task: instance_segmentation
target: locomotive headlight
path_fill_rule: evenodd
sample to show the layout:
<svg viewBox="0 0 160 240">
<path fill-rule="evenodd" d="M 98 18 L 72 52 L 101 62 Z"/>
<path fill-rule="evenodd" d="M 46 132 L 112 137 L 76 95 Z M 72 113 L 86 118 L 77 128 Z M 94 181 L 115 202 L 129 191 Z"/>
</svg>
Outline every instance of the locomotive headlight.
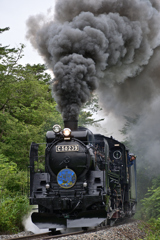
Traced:
<svg viewBox="0 0 160 240">
<path fill-rule="evenodd" d="M 83 185 L 84 188 L 88 187 L 87 186 L 87 182 L 84 182 Z"/>
<path fill-rule="evenodd" d="M 65 137 L 69 137 L 71 134 L 71 129 L 67 128 L 64 128 L 63 130 L 63 134 Z"/>
<path fill-rule="evenodd" d="M 53 126 L 53 130 L 55 133 L 59 133 L 61 130 L 61 126 L 57 124 Z"/>
<path fill-rule="evenodd" d="M 47 183 L 46 186 L 47 191 L 50 187 L 50 184 Z"/>
</svg>

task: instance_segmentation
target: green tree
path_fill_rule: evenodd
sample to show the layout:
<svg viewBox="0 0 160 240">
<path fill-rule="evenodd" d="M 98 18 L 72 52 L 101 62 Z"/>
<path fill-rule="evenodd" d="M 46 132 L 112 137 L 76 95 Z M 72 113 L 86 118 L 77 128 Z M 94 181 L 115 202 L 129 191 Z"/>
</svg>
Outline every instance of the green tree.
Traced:
<svg viewBox="0 0 160 240">
<path fill-rule="evenodd" d="M 31 208 L 28 203 L 28 199 L 26 195 L 19 195 L 17 194 L 16 196 L 12 196 L 12 197 L 9 196 L 0 200 L 0 232 L 5 233 L 3 232 L 10 233 L 14 233 L 22 231 L 24 228 L 22 224 L 23 217 L 31 210 Z"/>
<path fill-rule="evenodd" d="M 145 229 L 147 229 L 146 234 L 147 232 L 146 240 L 156 240 L 160 239 L 160 174 L 157 178 L 153 179 L 152 184 L 152 185 L 148 190 L 143 200 L 141 200 L 142 205 L 141 210 L 141 215 L 143 219 L 144 220 L 148 222 L 144 224 Z"/>
<path fill-rule="evenodd" d="M 141 210 L 143 218 L 146 220 L 150 220 L 151 218 L 155 218 L 155 219 L 159 218 L 160 220 L 160 176 L 158 177 L 152 181 L 152 185 L 148 190 L 147 194 L 146 194 L 144 199 L 142 201 L 142 210 Z"/>
<path fill-rule="evenodd" d="M 17 169 L 17 164 L 8 160 L 4 155 L 0 154 L 0 167 L 1 165 L 0 172 L 0 219 L 0 232 L 15 232 L 23 230 L 22 220 L 25 214 L 27 214 L 31 207 L 29 206 L 29 202 L 27 196 L 28 189 L 27 186 L 27 172 L 21 170 L 20 172 L 18 168 Z"/>
<path fill-rule="evenodd" d="M 41 64 L 23 66 L 18 62 L 23 56 L 24 45 L 22 43 L 18 49 L 0 45 L 0 167 L 0 218 L 0 231 L 2 232 L 6 231 L 15 232 L 23 229 L 21 218 L 29 211 L 29 202 L 27 198 L 27 170 L 29 163 L 29 151 L 31 142 L 45 143 L 45 137 L 46 131 L 51 130 L 53 125 L 57 123 L 63 127 L 63 123 L 61 115 L 56 108 L 56 103 L 51 95 L 51 90 L 48 83 L 51 82 L 51 76 L 47 74 L 45 65 Z M 94 120 L 92 116 L 91 108 L 97 108 L 97 103 L 93 99 L 89 105 L 90 109 L 85 106 L 79 117 L 79 125 L 91 124 Z M 45 144 L 41 144 L 39 149 L 40 161 L 39 161 L 42 166 L 41 158 L 43 159 Z M 10 29 L 6 28 L 4 29 L 0 29 L 0 33 Z"/>
<path fill-rule="evenodd" d="M 1 193 L 0 197 L 1 199 L 6 197 L 7 196 L 14 196 L 17 194 L 21 194 L 23 195 L 28 193 L 27 173 L 28 172 L 21 170 L 20 172 L 19 170 L 16 163 L 13 162 L 8 160 L 3 154 L 0 154 L 0 167 L 1 165 L 0 172 L 0 189 Z"/>
<path fill-rule="evenodd" d="M 52 122 L 52 124 L 63 121 L 60 114 L 56 109 L 56 104 L 51 95 L 51 91 L 49 88 L 48 83 L 51 79 L 50 75 L 46 73 L 46 69 L 44 65 L 38 64 L 32 66 L 28 64 L 25 66 L 20 65 L 18 61 L 23 55 L 23 44 L 18 49 L 0 46 L 0 144 L 1 152 L 11 161 L 17 163 L 20 168 L 24 169 L 28 164 L 28 155 L 31 141 L 40 142 L 45 141 L 45 134 L 44 130 L 47 122 Z"/>
</svg>

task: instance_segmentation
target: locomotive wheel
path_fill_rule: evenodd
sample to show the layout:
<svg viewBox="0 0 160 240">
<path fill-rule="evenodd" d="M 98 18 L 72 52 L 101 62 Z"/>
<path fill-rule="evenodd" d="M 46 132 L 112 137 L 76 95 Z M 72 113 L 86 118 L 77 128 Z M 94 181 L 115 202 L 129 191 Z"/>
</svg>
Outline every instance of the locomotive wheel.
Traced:
<svg viewBox="0 0 160 240">
<path fill-rule="evenodd" d="M 87 231 L 88 229 L 88 227 L 82 227 L 82 230 Z"/>
<path fill-rule="evenodd" d="M 53 234 L 56 232 L 56 228 L 52 228 L 48 230 L 51 231 L 52 235 Z"/>
</svg>

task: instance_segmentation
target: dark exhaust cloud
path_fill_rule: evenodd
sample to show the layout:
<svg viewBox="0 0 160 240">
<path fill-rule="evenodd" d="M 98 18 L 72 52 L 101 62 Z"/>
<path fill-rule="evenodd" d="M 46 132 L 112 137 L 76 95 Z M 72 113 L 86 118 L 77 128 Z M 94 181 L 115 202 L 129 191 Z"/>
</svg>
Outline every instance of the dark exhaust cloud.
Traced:
<svg viewBox="0 0 160 240">
<path fill-rule="evenodd" d="M 153 92 L 155 91 L 159 93 L 160 88 L 157 76 L 152 80 L 150 70 L 144 68 L 151 60 L 155 50 L 160 44 L 160 15 L 159 11 L 160 7 L 158 0 L 94 0 L 58 0 L 56 4 L 54 18 L 50 19 L 42 15 L 34 16 L 30 17 L 27 22 L 28 29 L 27 33 L 27 37 L 42 56 L 54 74 L 53 93 L 54 97 L 63 116 L 64 120 L 74 119 L 78 119 L 79 111 L 82 106 L 90 97 L 92 92 L 97 89 L 99 93 L 101 102 L 108 115 L 110 111 L 117 117 L 124 114 L 132 114 L 138 111 L 143 111 L 146 107 L 146 103 L 150 104 L 155 96 Z M 159 55 L 157 59 L 159 62 Z"/>
</svg>

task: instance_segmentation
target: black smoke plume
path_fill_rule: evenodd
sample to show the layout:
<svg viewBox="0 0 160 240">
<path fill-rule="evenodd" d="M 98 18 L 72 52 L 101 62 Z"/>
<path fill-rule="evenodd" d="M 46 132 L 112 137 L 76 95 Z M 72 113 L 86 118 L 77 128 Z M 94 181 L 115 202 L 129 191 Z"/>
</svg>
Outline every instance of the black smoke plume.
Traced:
<svg viewBox="0 0 160 240">
<path fill-rule="evenodd" d="M 94 90 L 98 89 L 101 101 L 107 113 L 111 112 L 117 116 L 125 114 L 132 114 L 138 111 L 143 111 L 146 107 L 146 103 L 151 103 L 154 97 L 153 90 L 159 93 L 160 87 L 157 77 L 151 79 L 150 71 L 145 67 L 152 58 L 155 50 L 160 44 L 160 15 L 159 11 L 160 7 L 158 0 L 94 0 L 58 0 L 55 7 L 55 14 L 53 18 L 48 20 L 45 16 L 39 15 L 28 19 L 27 24 L 28 28 L 27 37 L 42 56 L 49 67 L 53 70 L 54 76 L 53 91 L 54 97 L 58 104 L 58 108 L 62 113 L 64 120 L 77 119 L 81 107 L 90 97 Z"/>
</svg>

